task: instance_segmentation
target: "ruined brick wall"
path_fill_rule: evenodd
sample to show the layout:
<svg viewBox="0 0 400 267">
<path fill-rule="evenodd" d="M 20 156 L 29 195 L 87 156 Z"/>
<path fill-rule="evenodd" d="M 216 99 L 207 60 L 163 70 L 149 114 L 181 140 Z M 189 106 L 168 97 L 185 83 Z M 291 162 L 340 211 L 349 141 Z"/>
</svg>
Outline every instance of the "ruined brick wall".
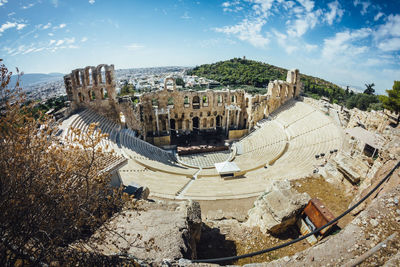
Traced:
<svg viewBox="0 0 400 267">
<path fill-rule="evenodd" d="M 141 94 L 138 103 L 134 103 L 129 96 L 116 98 L 116 86 L 114 74 L 114 65 L 101 65 L 95 67 L 90 66 L 83 69 L 76 69 L 64 77 L 67 94 L 70 101 L 72 109 L 90 108 L 116 122 L 120 122 L 121 114 L 125 117 L 126 126 L 136 131 L 144 137 L 149 136 L 162 136 L 169 135 L 171 131 L 182 132 L 197 130 L 215 130 L 219 128 L 226 131 L 230 129 L 239 130 L 252 128 L 258 121 L 266 117 L 288 100 L 299 95 L 301 87 L 299 70 L 288 71 L 287 81 L 271 81 L 268 86 L 268 93 L 264 95 L 253 95 L 247 94 L 242 90 L 221 90 L 217 91 L 211 90 L 200 91 L 188 90 L 180 91 L 176 90 L 175 78 L 169 77 L 165 79 L 164 89 Z"/>
<path fill-rule="evenodd" d="M 114 121 L 119 122 L 119 114 L 117 106 L 115 87 L 116 87 L 114 73 L 114 65 L 108 65 L 102 64 L 95 67 L 91 66 L 81 69 L 76 69 L 71 72 L 71 74 L 64 76 L 64 81 L 68 97 L 71 102 L 71 108 L 74 110 L 78 110 L 82 108 L 90 108 Z"/>
</svg>

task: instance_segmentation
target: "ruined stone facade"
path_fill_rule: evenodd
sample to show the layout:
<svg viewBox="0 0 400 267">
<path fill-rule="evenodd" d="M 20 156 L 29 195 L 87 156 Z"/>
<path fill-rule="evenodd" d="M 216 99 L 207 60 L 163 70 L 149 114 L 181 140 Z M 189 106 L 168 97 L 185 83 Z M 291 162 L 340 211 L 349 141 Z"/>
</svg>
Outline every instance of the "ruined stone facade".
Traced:
<svg viewBox="0 0 400 267">
<path fill-rule="evenodd" d="M 264 95 L 250 95 L 241 90 L 207 90 L 203 91 L 185 90 L 180 91 L 176 89 L 175 79 L 171 77 L 165 79 L 164 89 L 141 94 L 137 103 L 131 96 L 116 97 L 116 85 L 114 77 L 114 65 L 99 65 L 99 66 L 73 70 L 71 74 L 64 76 L 66 90 L 73 110 L 84 108 L 90 108 L 111 119 L 125 125 L 135 131 L 144 138 L 168 136 L 172 132 L 185 134 L 194 131 L 221 131 L 227 134 L 232 130 L 250 129 L 260 120 L 267 117 L 271 113 L 287 101 L 299 95 L 301 90 L 300 75 L 298 70 L 288 71 L 287 80 L 270 82 L 268 86 L 268 93 Z"/>
</svg>

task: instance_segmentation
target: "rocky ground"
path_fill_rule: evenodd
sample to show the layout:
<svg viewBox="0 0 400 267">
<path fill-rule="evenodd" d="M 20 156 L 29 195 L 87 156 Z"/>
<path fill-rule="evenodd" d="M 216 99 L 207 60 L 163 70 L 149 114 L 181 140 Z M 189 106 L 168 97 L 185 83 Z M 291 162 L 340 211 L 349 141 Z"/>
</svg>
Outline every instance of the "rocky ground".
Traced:
<svg viewBox="0 0 400 267">
<path fill-rule="evenodd" d="M 198 246 L 198 258 L 208 258 L 240 255 L 277 245 L 296 238 L 300 235 L 296 227 L 291 227 L 285 234 L 277 235 L 263 234 L 258 227 L 247 227 L 243 224 L 247 218 L 247 212 L 253 205 L 254 197 L 243 202 L 239 205 L 234 201 L 220 201 L 216 202 L 214 207 L 212 202 L 200 202 L 202 210 L 203 223 L 201 240 Z M 352 198 L 353 188 L 347 181 L 331 183 L 322 178 L 307 178 L 292 181 L 291 184 L 300 193 L 307 192 L 312 198 L 317 197 L 322 200 L 331 211 L 336 216 L 346 210 Z M 255 262 L 266 262 L 275 260 L 289 255 L 293 255 L 297 252 L 304 250 L 310 246 L 305 240 L 296 244 L 271 253 L 262 255 L 247 259 L 243 259 L 236 262 L 226 262 L 222 264 L 243 264 Z M 351 220 L 351 216 L 347 216 L 338 226 L 343 227 Z"/>
</svg>

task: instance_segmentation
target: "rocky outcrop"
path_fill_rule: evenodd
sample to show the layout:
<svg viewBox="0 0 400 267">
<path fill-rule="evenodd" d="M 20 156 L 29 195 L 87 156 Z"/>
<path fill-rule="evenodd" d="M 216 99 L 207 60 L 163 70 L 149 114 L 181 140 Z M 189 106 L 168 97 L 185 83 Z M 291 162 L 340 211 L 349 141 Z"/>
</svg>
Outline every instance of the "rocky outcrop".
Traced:
<svg viewBox="0 0 400 267">
<path fill-rule="evenodd" d="M 271 182 L 264 194 L 263 194 L 255 201 L 254 206 L 248 213 L 248 219 L 245 225 L 251 227 L 259 226 L 261 231 L 265 233 L 269 232 L 274 233 L 279 233 L 286 230 L 288 226 L 295 224 L 297 216 L 304 208 L 310 199 L 310 196 L 306 193 L 301 194 L 291 188 L 290 182 L 287 180 L 282 181 L 277 181 Z"/>
<path fill-rule="evenodd" d="M 125 254 L 145 262 L 151 263 L 156 265 L 160 264 L 165 260 L 176 260 L 181 258 L 192 259 L 196 259 L 196 243 L 200 240 L 201 228 L 201 212 L 199 202 L 156 202 L 138 201 L 136 210 L 128 209 L 121 212 L 104 225 L 91 237 L 89 241 L 92 250 L 94 246 L 97 251 L 106 255 Z"/>
</svg>

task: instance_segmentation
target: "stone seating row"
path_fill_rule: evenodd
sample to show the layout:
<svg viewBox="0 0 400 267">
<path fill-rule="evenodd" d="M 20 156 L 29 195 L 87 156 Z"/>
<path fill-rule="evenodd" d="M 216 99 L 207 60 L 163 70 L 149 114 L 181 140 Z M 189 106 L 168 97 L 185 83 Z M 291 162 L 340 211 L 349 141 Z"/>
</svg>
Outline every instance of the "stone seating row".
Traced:
<svg viewBox="0 0 400 267">
<path fill-rule="evenodd" d="M 285 127 L 287 127 L 292 124 L 314 112 L 315 112 L 315 109 L 308 105 L 304 103 L 300 102 L 295 102 L 291 105 L 288 105 L 288 108 L 279 112 L 275 117 L 275 119 Z"/>
<path fill-rule="evenodd" d="M 125 186 L 133 182 L 150 188 L 151 195 L 154 196 L 166 198 L 175 198 L 178 193 L 190 180 L 189 178 L 183 175 L 176 175 L 170 174 L 166 175 L 157 171 L 148 170 L 144 172 L 119 172 L 122 182 Z"/>
</svg>

